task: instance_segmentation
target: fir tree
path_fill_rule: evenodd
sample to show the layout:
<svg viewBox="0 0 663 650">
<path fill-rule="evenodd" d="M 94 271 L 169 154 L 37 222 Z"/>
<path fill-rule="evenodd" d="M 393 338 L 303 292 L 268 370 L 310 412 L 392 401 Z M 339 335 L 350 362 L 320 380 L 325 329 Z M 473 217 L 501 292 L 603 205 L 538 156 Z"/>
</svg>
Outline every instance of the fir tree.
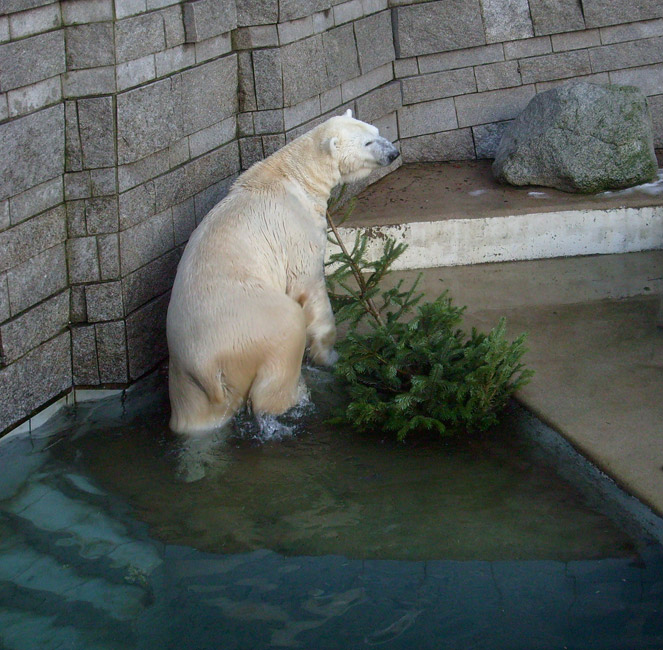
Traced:
<svg viewBox="0 0 663 650">
<path fill-rule="evenodd" d="M 334 372 L 348 386 L 349 402 L 334 420 L 362 431 L 389 431 L 402 441 L 409 433 L 426 430 L 445 435 L 486 430 L 497 423 L 499 414 L 515 391 L 528 382 L 533 372 L 524 368 L 521 359 L 526 350 L 524 334 L 510 342 L 505 338 L 506 323 L 504 318 L 486 335 L 473 328 L 469 336 L 460 328 L 465 307 L 455 307 L 447 290 L 431 302 L 421 302 L 423 294 L 417 290 L 421 275 L 407 288 L 401 280 L 392 288 L 382 289 L 381 284 L 394 262 L 406 250 L 406 245 L 387 238 L 380 258 L 372 262 L 366 260 L 367 236 L 358 235 L 350 251 L 338 235 L 336 220 L 343 222 L 353 210 L 354 202 L 343 209 L 339 207 L 343 194 L 331 203 L 327 215 L 331 240 L 340 250 L 331 256 L 328 264 L 336 266 L 328 278 L 330 298 L 338 323 L 348 322 L 348 333 L 337 345 L 339 356 Z"/>
</svg>

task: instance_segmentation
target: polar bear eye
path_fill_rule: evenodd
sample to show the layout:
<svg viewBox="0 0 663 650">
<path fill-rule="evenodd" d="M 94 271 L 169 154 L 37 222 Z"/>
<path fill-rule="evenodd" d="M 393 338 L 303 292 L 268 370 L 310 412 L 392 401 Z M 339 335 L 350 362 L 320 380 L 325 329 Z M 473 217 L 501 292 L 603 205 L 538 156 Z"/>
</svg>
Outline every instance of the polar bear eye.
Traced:
<svg viewBox="0 0 663 650">
<path fill-rule="evenodd" d="M 372 140 L 367 142 L 366 141 L 365 146 L 369 146 L 373 144 L 374 142 L 374 140 Z"/>
</svg>

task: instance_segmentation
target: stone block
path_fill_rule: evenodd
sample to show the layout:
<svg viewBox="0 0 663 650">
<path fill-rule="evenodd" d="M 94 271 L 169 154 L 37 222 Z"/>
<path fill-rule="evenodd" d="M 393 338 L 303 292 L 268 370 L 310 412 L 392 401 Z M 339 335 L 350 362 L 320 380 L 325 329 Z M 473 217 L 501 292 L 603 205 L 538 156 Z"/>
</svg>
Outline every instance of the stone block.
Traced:
<svg viewBox="0 0 663 650">
<path fill-rule="evenodd" d="M 237 88 L 237 56 L 233 54 L 181 73 L 181 93 L 182 135 L 189 134 L 214 124 L 224 118 L 232 116 L 238 111 Z"/>
<path fill-rule="evenodd" d="M 194 204 L 196 219 L 198 223 L 204 218 L 209 211 L 227 195 L 230 188 L 235 179 L 235 176 L 223 180 L 207 188 L 194 196 Z"/>
<path fill-rule="evenodd" d="M 470 160 L 475 158 L 474 146 L 470 129 L 460 129 L 452 131 L 428 134 L 412 138 L 402 139 L 400 143 L 403 162 L 427 162 L 461 160 Z"/>
<path fill-rule="evenodd" d="M 322 92 L 327 89 L 327 75 L 321 35 L 316 36 L 284 46 L 282 51 L 283 94 L 285 106 L 292 106 Z"/>
<path fill-rule="evenodd" d="M 372 91 L 358 99 L 356 103 L 356 117 L 361 120 L 371 123 L 373 123 L 384 116 L 393 112 L 402 107 L 402 100 L 400 82 L 392 82 L 388 84 Z"/>
<path fill-rule="evenodd" d="M 154 181 L 149 181 L 130 190 L 119 195 L 119 218 L 120 230 L 124 230 L 138 224 L 152 216 L 156 213 L 156 193 Z"/>
<path fill-rule="evenodd" d="M 64 24 L 69 25 L 108 21 L 114 19 L 113 10 L 113 0 L 62 0 L 60 4 Z"/>
<path fill-rule="evenodd" d="M 231 31 L 237 27 L 237 14 L 234 2 L 218 2 L 218 0 L 189 0 L 183 4 L 183 12 L 186 41 L 192 43 L 204 40 L 217 35 Z"/>
<path fill-rule="evenodd" d="M 122 294 L 122 283 L 118 281 L 86 285 L 85 291 L 88 320 L 91 323 L 110 321 L 119 319 L 123 317 L 124 313 Z"/>
<path fill-rule="evenodd" d="M 59 206 L 40 215 L 28 220 L 0 233 L 0 250 L 2 254 L 0 258 L 0 272 L 6 270 L 24 262 L 36 254 L 66 240 L 66 220 L 64 206 Z"/>
<path fill-rule="evenodd" d="M 160 12 L 152 12 L 116 21 L 115 28 L 116 58 L 118 63 L 140 58 L 166 49 L 166 39 L 163 19 Z"/>
<path fill-rule="evenodd" d="M 101 235 L 97 237 L 97 245 L 101 280 L 105 281 L 118 279 L 120 275 L 119 246 L 119 236 L 115 233 L 111 234 Z"/>
<path fill-rule="evenodd" d="M 253 51 L 252 55 L 255 85 L 256 104 L 258 110 L 283 108 L 283 89 L 281 55 L 281 50 L 276 48 Z"/>
<path fill-rule="evenodd" d="M 126 319 L 126 326 L 130 379 L 135 380 L 156 367 L 167 355 L 166 329 L 166 315 L 170 294 L 167 293 L 135 311 Z"/>
<path fill-rule="evenodd" d="M 6 120 L 9 116 L 9 111 L 7 98 L 7 94 L 0 94 L 0 121 Z"/>
<path fill-rule="evenodd" d="M 279 0 L 236 0 L 237 22 L 239 26 L 261 25 L 277 23 L 279 19 Z"/>
<path fill-rule="evenodd" d="M 169 146 L 168 150 L 170 167 L 173 168 L 182 164 L 189 160 L 191 156 L 189 146 L 189 139 L 185 137 Z"/>
<path fill-rule="evenodd" d="M 482 9 L 487 43 L 496 43 L 532 37 L 534 33 L 529 8 L 528 0 L 481 0 Z"/>
<path fill-rule="evenodd" d="M 654 146 L 657 148 L 663 148 L 663 95 L 659 95 L 654 97 L 648 97 L 648 102 L 652 118 L 654 141 Z"/>
<path fill-rule="evenodd" d="M 440 0 L 417 5 L 398 7 L 394 9 L 396 52 L 397 58 L 403 58 L 466 48 L 486 44 L 479 0 Z"/>
<path fill-rule="evenodd" d="M 392 28 L 391 15 L 390 11 L 384 11 L 359 20 L 354 23 L 354 29 L 356 37 L 361 72 L 365 73 L 394 60 L 395 56 Z"/>
<path fill-rule="evenodd" d="M 320 116 L 321 113 L 320 100 L 319 96 L 315 96 L 294 106 L 286 108 L 283 111 L 285 129 L 289 130 L 294 127 Z"/>
<path fill-rule="evenodd" d="M 280 22 L 278 25 L 278 44 L 285 45 L 308 37 L 314 35 L 313 22 L 312 17 L 309 15 L 305 17 L 287 22 Z M 269 45 L 275 45 L 273 42 Z"/>
<path fill-rule="evenodd" d="M 12 37 L 14 40 L 28 36 L 43 33 L 61 26 L 60 7 L 54 3 L 30 10 L 9 15 L 9 26 Z"/>
<path fill-rule="evenodd" d="M 54 0 L 4 0 L 2 6 L 3 13 L 9 14 L 30 9 L 44 5 L 51 4 Z"/>
<path fill-rule="evenodd" d="M 333 11 L 332 9 L 312 14 L 313 29 L 314 33 L 322 33 L 328 31 L 334 27 L 334 20 Z"/>
<path fill-rule="evenodd" d="M 263 151 L 265 156 L 266 157 L 270 156 L 281 148 L 286 145 L 285 134 L 275 134 L 273 135 L 262 136 Z"/>
<path fill-rule="evenodd" d="M 0 45 L 0 87 L 4 92 L 50 78 L 64 72 L 66 68 L 64 42 L 64 36 L 62 30 L 58 30 Z"/>
<path fill-rule="evenodd" d="M 187 242 L 196 225 L 194 198 L 190 198 L 185 201 L 177 205 L 173 206 L 172 211 L 175 245 L 179 246 Z M 127 294 L 125 290 L 125 301 L 127 298 Z"/>
<path fill-rule="evenodd" d="M 172 73 L 194 65 L 195 63 L 195 47 L 192 45 L 179 45 L 155 54 L 156 77 L 167 76 Z"/>
<path fill-rule="evenodd" d="M 102 22 L 74 26 L 66 28 L 66 58 L 68 70 L 73 70 L 112 65 L 115 61 L 115 54 L 112 22 Z"/>
<path fill-rule="evenodd" d="M 586 29 L 580 4 L 577 0 L 529 0 L 530 10 L 534 27 L 534 32 L 536 36 Z"/>
<path fill-rule="evenodd" d="M 170 210 L 165 211 L 150 218 L 139 224 L 120 233 L 120 255 L 122 276 L 125 276 L 151 261 L 162 255 L 174 247 L 174 237 L 172 221 L 172 216 Z"/>
<path fill-rule="evenodd" d="M 71 369 L 71 340 L 69 332 L 65 332 L 45 343 L 24 356 L 18 361 L 0 371 L 0 431 L 4 431 L 16 422 L 30 415 L 33 411 L 70 388 L 72 380 Z"/>
<path fill-rule="evenodd" d="M 14 120 L 3 125 L 0 134 L 0 200 L 19 193 L 63 173 L 64 169 L 64 112 L 62 104 Z"/>
<path fill-rule="evenodd" d="M 551 36 L 542 36 L 529 39 L 508 43 L 504 43 L 504 51 L 506 59 L 516 59 L 543 55 L 552 52 Z"/>
<path fill-rule="evenodd" d="M 170 168 L 169 161 L 169 150 L 163 149 L 153 154 L 148 156 L 133 163 L 120 165 L 117 168 L 118 191 L 123 192 L 137 185 L 145 182 L 167 172 Z"/>
<path fill-rule="evenodd" d="M 0 337 L 5 363 L 12 363 L 44 342 L 66 329 L 69 322 L 69 291 L 64 291 L 32 308 L 0 327 Z"/>
<path fill-rule="evenodd" d="M 598 72 L 609 71 L 663 62 L 663 36 L 614 44 L 599 47 L 589 50 L 592 72 Z"/>
<path fill-rule="evenodd" d="M 70 319 L 72 323 L 87 323 L 87 313 L 85 299 L 85 287 L 82 285 L 75 285 L 70 287 Z"/>
<path fill-rule="evenodd" d="M 477 90 L 476 82 L 473 67 L 455 69 L 403 79 L 402 83 L 403 104 L 410 104 L 474 92 Z"/>
<path fill-rule="evenodd" d="M 115 134 L 113 101 L 112 97 L 98 97 L 78 100 L 78 121 L 82 153 L 83 168 L 109 167 L 115 165 Z"/>
<path fill-rule="evenodd" d="M 10 224 L 9 200 L 4 201 L 0 202 L 0 232 L 1 232 L 9 228 Z"/>
<path fill-rule="evenodd" d="M 284 22 L 291 21 L 312 15 L 317 12 L 328 10 L 333 3 L 332 0 L 279 0 L 279 21 Z"/>
<path fill-rule="evenodd" d="M 67 221 L 67 238 L 82 237 L 87 234 L 85 219 L 85 200 L 68 201 L 66 205 Z"/>
<path fill-rule="evenodd" d="M 123 321 L 96 323 L 95 328 L 99 378 L 100 384 L 122 384 L 128 382 L 127 363 L 127 351 L 125 325 Z"/>
<path fill-rule="evenodd" d="M 82 171 L 82 153 L 78 123 L 78 117 L 76 101 L 64 101 L 65 111 L 65 171 Z"/>
<path fill-rule="evenodd" d="M 342 98 L 344 103 L 349 101 L 393 80 L 393 68 L 391 64 L 387 64 L 359 77 L 344 82 L 341 86 Z"/>
<path fill-rule="evenodd" d="M 659 95 L 663 86 L 663 64 L 658 64 L 654 65 L 610 72 L 610 77 L 611 83 L 619 85 L 630 85 L 638 87 L 646 96 Z"/>
<path fill-rule="evenodd" d="M 116 171 L 115 167 L 105 168 L 93 169 L 89 171 L 91 196 L 95 197 L 100 196 L 105 196 L 117 193 Z"/>
<path fill-rule="evenodd" d="M 152 53 L 141 58 L 118 64 L 116 68 L 116 82 L 118 91 L 122 91 L 142 84 L 155 79 L 157 75 L 155 57 Z"/>
<path fill-rule="evenodd" d="M 593 48 L 601 45 L 601 39 L 599 29 L 590 30 L 572 32 L 561 34 L 553 34 L 551 38 L 553 49 L 556 52 L 587 48 Z"/>
<path fill-rule="evenodd" d="M 259 134 L 281 133 L 284 129 L 284 110 L 271 110 L 269 111 L 261 111 L 257 112 L 253 115 L 254 133 Z"/>
<path fill-rule="evenodd" d="M 10 40 L 9 25 L 9 19 L 7 15 L 2 15 L 0 18 L 0 43 L 6 42 Z"/>
<path fill-rule="evenodd" d="M 98 258 L 97 243 L 95 237 L 91 237 L 72 238 L 67 241 L 67 251 L 69 275 L 69 281 L 72 283 L 83 283 L 99 281 L 100 277 Z"/>
<path fill-rule="evenodd" d="M 117 95 L 118 163 L 123 164 L 135 161 L 166 147 L 181 137 L 181 118 L 173 92 L 173 79 L 166 79 Z"/>
<path fill-rule="evenodd" d="M 520 61 L 520 70 L 523 84 L 581 76 L 592 73 L 588 51 L 580 50 L 548 55 L 526 59 Z"/>
<path fill-rule="evenodd" d="M 397 118 L 397 113 L 394 112 L 375 120 L 373 123 L 379 130 L 381 136 L 392 142 L 396 142 L 399 138 Z"/>
<path fill-rule="evenodd" d="M 399 111 L 399 131 L 401 138 L 406 138 L 431 133 L 456 129 L 458 125 L 453 99 L 447 98 L 423 103 L 405 106 Z"/>
<path fill-rule="evenodd" d="M 608 44 L 658 36 L 663 35 L 663 19 L 657 19 L 648 21 L 625 24 L 601 28 L 600 33 L 601 43 Z"/>
<path fill-rule="evenodd" d="M 526 106 L 536 93 L 533 84 L 510 89 L 489 91 L 482 93 L 459 96 L 454 99 L 460 127 L 473 126 L 506 120 L 515 118 Z"/>
<path fill-rule="evenodd" d="M 492 159 L 494 158 L 502 136 L 507 126 L 511 122 L 506 121 L 476 126 L 472 128 L 476 151 L 476 157 L 479 159 Z"/>
<path fill-rule="evenodd" d="M 358 76 L 360 72 L 356 43 L 352 23 L 336 28 L 322 34 L 322 39 L 325 56 L 328 83 L 330 87 L 336 86 L 347 80 Z"/>
<path fill-rule="evenodd" d="M 7 275 L 10 309 L 13 316 L 46 298 L 66 288 L 67 284 L 67 270 L 65 250 L 64 244 L 59 244 L 36 255 L 25 262 L 9 270 Z"/>
<path fill-rule="evenodd" d="M 85 211 L 87 231 L 90 234 L 103 234 L 116 232 L 118 228 L 118 199 L 114 196 L 102 197 L 92 198 L 85 201 Z"/>
<path fill-rule="evenodd" d="M 649 0 L 627 1 L 619 3 L 614 3 L 609 0 L 583 0 L 584 19 L 588 27 L 598 27 L 658 18 L 663 16 L 663 6 L 659 0 Z"/>
<path fill-rule="evenodd" d="M 245 138 L 240 138 L 239 142 L 240 152 L 241 167 L 244 171 L 265 157 L 262 147 L 262 140 L 258 135 Z"/>
<path fill-rule="evenodd" d="M 96 385 L 99 383 L 99 373 L 97 361 L 97 353 L 96 344 L 95 327 L 90 325 L 73 327 L 71 331 L 72 341 L 72 351 L 73 381 L 75 386 Z"/>
<path fill-rule="evenodd" d="M 6 321 L 10 316 L 9 297 L 8 293 L 7 280 L 6 275 L 2 274 L 4 275 L 0 275 L 0 323 Z"/>
<path fill-rule="evenodd" d="M 236 130 L 236 119 L 234 116 L 228 118 L 202 130 L 192 134 L 189 138 L 190 155 L 192 158 L 200 156 L 229 142 L 235 138 Z"/>
<path fill-rule="evenodd" d="M 57 205 L 63 202 L 63 186 L 62 177 L 56 177 L 56 178 L 36 186 L 18 195 L 16 195 L 9 200 L 9 213 L 11 217 L 11 223 L 15 225 L 31 217 Z"/>
<path fill-rule="evenodd" d="M 227 33 L 201 41 L 195 43 L 196 62 L 201 63 L 225 55 L 232 51 L 231 33 Z"/>
<path fill-rule="evenodd" d="M 239 110 L 242 112 L 252 111 L 257 109 L 255 86 L 254 80 L 252 54 L 249 52 L 238 52 L 238 94 Z"/>
<path fill-rule="evenodd" d="M 64 96 L 68 98 L 82 97 L 86 96 L 111 94 L 115 93 L 116 89 L 115 66 L 111 66 L 69 71 L 62 76 L 63 90 Z"/>
<path fill-rule="evenodd" d="M 31 85 L 9 91 L 7 94 L 8 112 L 9 117 L 15 117 L 26 114 L 56 103 L 60 102 L 62 98 L 60 77 L 58 76 Z"/>
<path fill-rule="evenodd" d="M 159 13 L 163 20 L 167 47 L 171 48 L 185 43 L 185 35 L 181 4 L 179 2 L 175 3 L 171 2 L 169 6 Z"/>
<path fill-rule="evenodd" d="M 118 19 L 143 13 L 147 10 L 147 4 L 146 0 L 115 0 L 115 11 Z"/>
<path fill-rule="evenodd" d="M 419 70 L 416 56 L 411 58 L 403 59 L 396 59 L 394 62 L 394 73 L 396 78 L 398 79 L 406 77 L 415 76 L 419 74 Z"/>
<path fill-rule="evenodd" d="M 89 171 L 82 171 L 80 172 L 76 172 L 66 173 L 64 176 L 64 186 L 65 200 L 67 201 L 91 197 L 90 176 Z"/>
<path fill-rule="evenodd" d="M 423 74 L 472 66 L 495 62 L 504 60 L 503 48 L 501 44 L 491 44 L 493 45 L 482 46 L 456 51 L 446 52 L 424 56 L 418 58 L 419 72 Z"/>
<path fill-rule="evenodd" d="M 364 14 L 363 6 L 361 0 L 352 0 L 338 4 L 333 7 L 334 21 L 336 25 L 347 23 L 361 18 Z"/>
<path fill-rule="evenodd" d="M 521 85 L 522 84 L 518 61 L 505 61 L 476 67 L 475 71 L 477 86 L 477 90 L 480 92 L 502 88 L 507 88 Z"/>
<path fill-rule="evenodd" d="M 336 108 L 342 104 L 342 97 L 341 86 L 337 86 L 325 92 L 320 95 L 320 107 L 322 112 L 326 113 Z"/>
<path fill-rule="evenodd" d="M 179 203 L 223 179 L 235 174 L 239 169 L 239 159 L 238 142 L 234 141 L 198 158 L 160 177 L 155 180 L 157 211 L 161 211 Z"/>
<path fill-rule="evenodd" d="M 124 278 L 122 282 L 125 309 L 125 313 L 129 314 L 156 297 L 168 291 L 173 284 L 180 256 L 179 250 L 173 250 L 151 262 Z"/>
</svg>

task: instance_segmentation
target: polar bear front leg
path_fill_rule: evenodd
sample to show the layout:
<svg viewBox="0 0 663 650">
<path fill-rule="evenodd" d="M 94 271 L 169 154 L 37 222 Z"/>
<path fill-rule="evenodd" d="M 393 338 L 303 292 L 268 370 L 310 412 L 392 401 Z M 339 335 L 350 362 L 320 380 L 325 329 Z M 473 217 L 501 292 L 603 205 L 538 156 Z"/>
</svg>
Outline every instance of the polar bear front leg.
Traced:
<svg viewBox="0 0 663 650">
<path fill-rule="evenodd" d="M 333 347 L 336 340 L 336 325 L 324 282 L 302 295 L 300 302 L 304 310 L 306 321 L 306 329 L 311 361 L 317 365 L 332 366 L 339 357 Z"/>
</svg>

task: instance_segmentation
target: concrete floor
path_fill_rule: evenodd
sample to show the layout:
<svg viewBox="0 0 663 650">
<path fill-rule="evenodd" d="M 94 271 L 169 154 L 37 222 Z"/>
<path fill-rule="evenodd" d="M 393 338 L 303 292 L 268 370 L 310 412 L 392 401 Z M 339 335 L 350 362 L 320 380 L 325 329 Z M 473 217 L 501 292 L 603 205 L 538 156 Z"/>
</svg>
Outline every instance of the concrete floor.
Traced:
<svg viewBox="0 0 663 650">
<path fill-rule="evenodd" d="M 663 290 L 663 250 L 619 255 L 607 255 L 428 269 L 423 272 L 422 287 L 431 299 L 447 288 L 457 304 L 467 305 L 465 328 L 475 326 L 485 331 L 493 327 L 501 316 L 506 316 L 511 338 L 527 331 L 529 349 L 524 362 L 537 373 L 529 384 L 518 393 L 519 400 L 538 417 L 563 435 L 579 450 L 626 490 L 663 516 L 663 330 L 655 325 L 660 294 Z M 414 278 L 417 271 L 397 272 L 397 277 Z"/>
</svg>

